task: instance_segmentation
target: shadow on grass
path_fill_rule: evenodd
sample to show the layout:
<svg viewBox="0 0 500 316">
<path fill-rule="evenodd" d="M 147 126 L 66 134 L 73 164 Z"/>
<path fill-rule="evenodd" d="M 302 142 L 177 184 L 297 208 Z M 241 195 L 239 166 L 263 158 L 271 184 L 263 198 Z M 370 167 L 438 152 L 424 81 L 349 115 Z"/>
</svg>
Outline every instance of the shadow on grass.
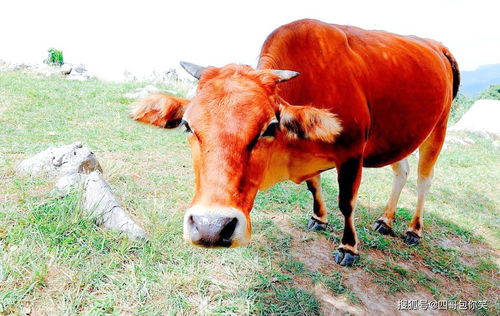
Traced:
<svg viewBox="0 0 500 316">
<path fill-rule="evenodd" d="M 491 303 L 486 314 L 498 312 L 498 307 L 492 305 L 498 300 L 498 269 L 493 258 L 494 252 L 472 228 L 465 227 L 432 211 L 426 214 L 424 237 L 420 246 L 408 247 L 401 239 L 380 235 L 370 228 L 383 209 L 368 208 L 360 201 L 356 214 L 356 225 L 360 242 L 361 260 L 352 268 L 339 267 L 333 260 L 336 246 L 341 236 L 344 221 L 337 209 L 330 209 L 328 231 L 317 233 L 307 231 L 306 224 L 312 209 L 312 199 L 304 185 L 280 184 L 267 193 L 259 195 L 253 215 L 254 242 L 247 248 L 231 250 L 202 250 L 182 244 L 182 213 L 171 213 L 171 220 L 156 224 L 149 243 L 137 243 L 117 234 L 94 227 L 94 219 L 79 212 L 79 196 L 71 195 L 62 199 L 42 198 L 22 200 L 20 207 L 26 210 L 26 216 L 9 221 L 8 235 L 0 240 L 11 259 L 2 262 L 4 284 L 0 291 L 3 311 L 19 311 L 16 306 L 29 305 L 50 288 L 53 260 L 74 273 L 76 279 L 61 299 L 71 302 L 61 310 L 67 313 L 92 312 L 114 313 L 123 311 L 122 304 L 131 293 L 137 296 L 135 304 L 145 313 L 161 310 L 190 314 L 206 307 L 213 314 L 236 314 L 242 311 L 251 314 L 315 315 L 334 311 L 338 313 L 376 313 L 397 314 L 398 299 L 450 300 L 487 300 Z M 492 203 L 480 193 L 468 192 L 454 194 L 448 202 L 455 208 L 466 208 L 476 201 L 485 201 L 482 212 L 491 212 Z M 413 214 L 413 209 L 399 208 L 394 228 L 401 236 Z M 335 187 L 324 191 L 335 192 Z M 335 182 L 327 178 L 328 185 Z M 24 275 L 19 271 L 30 271 Z"/>
<path fill-rule="evenodd" d="M 381 298 L 377 304 L 384 306 L 393 313 L 397 313 L 397 300 L 404 299 L 449 300 L 488 300 L 488 310 L 474 311 L 480 314 L 498 313 L 499 283 L 499 269 L 495 262 L 498 258 L 496 250 L 486 243 L 484 236 L 478 234 L 478 226 L 488 229 L 493 229 L 494 223 L 490 225 L 475 221 L 459 223 L 454 219 L 442 217 L 443 212 L 432 210 L 433 205 L 428 205 L 424 220 L 424 235 L 419 246 L 415 247 L 408 246 L 401 240 L 414 211 L 403 207 L 397 210 L 397 219 L 394 227 L 397 237 L 384 236 L 373 231 L 371 227 L 383 210 L 383 204 L 378 209 L 368 208 L 359 202 L 356 213 L 356 226 L 360 243 L 361 259 L 354 268 L 348 269 L 337 266 L 333 262 L 335 247 L 340 241 L 343 225 L 343 219 L 337 209 L 330 210 L 328 230 L 323 232 L 307 232 L 306 224 L 312 210 L 312 199 L 304 186 L 285 185 L 279 185 L 265 196 L 258 199 L 258 208 L 262 210 L 273 209 L 267 213 L 277 225 L 293 236 L 292 243 L 299 244 L 291 248 L 291 257 L 305 264 L 305 274 L 313 283 L 318 282 L 323 283 L 338 299 L 347 298 L 354 305 L 358 304 L 370 311 L 374 302 L 367 298 L 368 286 Z M 470 209 L 479 209 L 476 216 L 484 215 L 494 221 L 496 203 L 480 192 L 468 190 L 457 193 L 444 192 L 438 189 L 431 200 L 441 203 L 445 201 L 444 209 L 449 205 L 452 210 L 462 216 L 472 216 Z M 326 257 L 315 255 L 317 250 L 330 252 Z M 281 217 L 272 215 L 274 210 L 281 212 L 286 220 Z M 336 188 L 325 188 L 325 192 L 336 193 Z M 327 178 L 323 182 L 330 186 L 335 182 Z M 309 258 L 316 258 L 320 264 L 311 264 Z M 287 219 L 292 227 L 283 228 Z M 344 276 L 340 283 L 337 272 Z"/>
</svg>

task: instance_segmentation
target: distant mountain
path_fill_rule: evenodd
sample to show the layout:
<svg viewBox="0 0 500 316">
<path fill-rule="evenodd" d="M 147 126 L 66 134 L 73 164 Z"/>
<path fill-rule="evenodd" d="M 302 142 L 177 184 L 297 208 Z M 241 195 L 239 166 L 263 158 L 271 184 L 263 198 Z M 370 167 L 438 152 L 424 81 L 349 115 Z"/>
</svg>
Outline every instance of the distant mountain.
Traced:
<svg viewBox="0 0 500 316">
<path fill-rule="evenodd" d="M 496 64 L 484 65 L 480 67 L 473 71 L 461 71 L 461 83 L 460 87 L 459 92 L 466 94 L 473 97 L 493 84 L 500 84 L 500 63 Z"/>
</svg>

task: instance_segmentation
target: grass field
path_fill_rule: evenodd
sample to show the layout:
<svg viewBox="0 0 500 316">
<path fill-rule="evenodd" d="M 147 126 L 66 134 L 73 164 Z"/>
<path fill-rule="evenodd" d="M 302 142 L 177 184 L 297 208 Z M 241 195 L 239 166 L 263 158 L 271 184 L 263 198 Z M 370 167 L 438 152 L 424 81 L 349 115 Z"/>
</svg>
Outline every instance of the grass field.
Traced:
<svg viewBox="0 0 500 316">
<path fill-rule="evenodd" d="M 398 301 L 403 300 L 487 300 L 487 308 L 482 310 L 434 311 L 404 311 L 409 314 L 469 314 L 492 315 L 499 313 L 500 189 L 500 157 L 490 140 L 475 139 L 476 143 L 468 146 L 449 144 L 438 161 L 433 184 L 424 215 L 424 237 L 419 247 L 409 247 L 398 238 L 379 235 L 372 230 L 372 224 L 382 212 L 391 189 L 392 173 L 390 168 L 365 169 L 359 195 L 355 220 L 361 244 L 361 258 L 354 268 L 344 268 L 334 263 L 333 256 L 341 235 L 343 220 L 336 206 L 337 187 L 335 171 L 325 172 L 322 185 L 328 207 L 330 224 L 327 232 L 315 233 L 306 231 L 306 223 L 312 212 L 312 198 L 305 186 L 286 182 L 258 195 L 252 212 L 253 240 L 250 246 L 225 250 L 208 250 L 190 247 L 182 239 L 182 215 L 192 196 L 193 180 L 190 154 L 184 134 L 179 130 L 168 131 L 136 123 L 128 118 L 129 100 L 122 95 L 147 83 L 109 83 L 93 80 L 82 82 L 68 81 L 59 76 L 44 77 L 16 72 L 0 74 L 0 314 L 63 315 L 87 314 L 92 315 L 194 315 L 316 315 L 320 314 L 399 315 Z M 147 242 L 133 241 L 116 233 L 100 229 L 80 208 L 80 196 L 78 192 L 59 199 L 50 194 L 54 180 L 41 177 L 21 177 L 15 174 L 15 164 L 52 145 L 68 144 L 79 140 L 95 152 L 103 167 L 105 176 L 124 205 L 147 230 L 151 239 Z M 399 203 L 395 231 L 402 235 L 416 205 L 416 157 L 412 154 L 410 178 Z M 186 87 L 159 86 L 165 89 L 177 89 L 181 95 L 186 92 Z"/>
</svg>

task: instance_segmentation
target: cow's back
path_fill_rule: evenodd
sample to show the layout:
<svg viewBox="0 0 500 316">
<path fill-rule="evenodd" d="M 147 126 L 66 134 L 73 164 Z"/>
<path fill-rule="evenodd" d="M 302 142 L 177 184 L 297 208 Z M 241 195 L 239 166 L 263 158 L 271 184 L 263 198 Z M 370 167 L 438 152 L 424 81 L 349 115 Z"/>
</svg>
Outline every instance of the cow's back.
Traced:
<svg viewBox="0 0 500 316">
<path fill-rule="evenodd" d="M 281 27 L 271 34 L 263 45 L 259 68 L 291 69 L 300 72 L 301 76 L 280 86 L 280 95 L 291 104 L 310 105 L 329 109 L 339 117 L 344 128 L 343 138 L 338 140 L 343 147 L 357 146 L 366 139 L 366 146 L 364 152 L 366 166 L 382 166 L 403 158 L 416 149 L 429 134 L 440 119 L 446 119 L 452 99 L 452 77 L 450 64 L 443 54 L 441 45 L 433 41 L 412 37 L 401 36 L 381 31 L 368 31 L 353 27 L 333 25 L 314 20 L 301 20 Z"/>
</svg>

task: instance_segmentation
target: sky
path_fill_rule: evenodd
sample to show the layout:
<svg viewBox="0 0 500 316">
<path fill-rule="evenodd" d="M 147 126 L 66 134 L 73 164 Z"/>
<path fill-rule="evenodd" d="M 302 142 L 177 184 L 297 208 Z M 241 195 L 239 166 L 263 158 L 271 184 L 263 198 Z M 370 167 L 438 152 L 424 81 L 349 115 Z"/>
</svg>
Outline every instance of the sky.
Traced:
<svg viewBox="0 0 500 316">
<path fill-rule="evenodd" d="M 178 62 L 183 60 L 202 65 L 222 66 L 234 62 L 256 66 L 260 48 L 269 33 L 281 25 L 303 18 L 315 18 L 329 23 L 353 25 L 368 29 L 379 29 L 401 34 L 410 34 L 435 39 L 446 45 L 455 56 L 462 70 L 473 70 L 482 64 L 500 63 L 500 0 L 467 0 L 369 1 L 270 0 L 236 1 L 196 1 L 192 0 L 164 1 L 143 0 L 137 1 L 89 0 L 85 1 L 59 0 L 46 1 L 26 0 L 1 0 L 0 5 L 0 59 L 10 62 L 38 63 L 45 58 L 50 47 L 62 50 L 66 62 L 85 65 L 88 69 L 102 78 L 110 80 L 119 80 L 126 70 L 140 76 L 154 70 L 179 69 Z"/>
</svg>

